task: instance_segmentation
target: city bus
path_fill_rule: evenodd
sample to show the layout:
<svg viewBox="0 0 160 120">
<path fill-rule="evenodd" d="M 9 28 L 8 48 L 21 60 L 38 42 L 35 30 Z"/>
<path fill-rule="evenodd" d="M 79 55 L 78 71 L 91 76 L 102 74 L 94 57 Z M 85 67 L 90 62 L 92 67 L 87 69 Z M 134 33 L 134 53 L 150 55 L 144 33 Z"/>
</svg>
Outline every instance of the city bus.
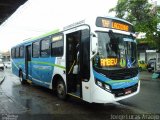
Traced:
<svg viewBox="0 0 160 120">
<path fill-rule="evenodd" d="M 110 103 L 116 101 L 122 100 L 135 95 L 139 92 L 140 88 L 140 83 L 138 70 L 137 51 L 135 35 L 134 29 L 132 24 L 122 19 L 111 17 L 97 16 L 91 19 L 84 19 L 56 29 L 50 32 L 40 36 L 26 40 L 11 48 L 11 52 L 12 70 L 13 74 L 19 77 L 21 83 L 24 84 L 27 82 L 36 84 L 50 89 L 54 91 L 60 99 L 66 99 L 67 96 L 73 96 L 81 99 L 90 103 Z"/>
</svg>

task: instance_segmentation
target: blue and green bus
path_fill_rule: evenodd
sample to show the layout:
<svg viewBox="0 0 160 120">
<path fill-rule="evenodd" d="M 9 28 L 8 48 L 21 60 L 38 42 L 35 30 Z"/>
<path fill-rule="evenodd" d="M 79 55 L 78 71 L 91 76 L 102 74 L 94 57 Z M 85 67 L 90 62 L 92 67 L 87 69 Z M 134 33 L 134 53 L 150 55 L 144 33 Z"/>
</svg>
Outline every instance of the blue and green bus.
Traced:
<svg viewBox="0 0 160 120">
<path fill-rule="evenodd" d="M 27 82 L 33 83 L 47 88 L 51 89 L 56 92 L 59 98 L 64 99 L 69 95 L 71 95 L 91 103 L 107 103 L 121 100 L 135 95 L 139 92 L 140 88 L 140 82 L 138 74 L 137 48 L 136 46 L 135 33 L 132 24 L 124 20 L 117 18 L 113 17 L 108 17 L 96 16 L 95 18 L 85 19 L 79 21 L 55 30 L 41 36 L 26 40 L 19 44 L 11 48 L 12 71 L 15 75 L 19 77 L 21 83 L 24 84 Z"/>
</svg>

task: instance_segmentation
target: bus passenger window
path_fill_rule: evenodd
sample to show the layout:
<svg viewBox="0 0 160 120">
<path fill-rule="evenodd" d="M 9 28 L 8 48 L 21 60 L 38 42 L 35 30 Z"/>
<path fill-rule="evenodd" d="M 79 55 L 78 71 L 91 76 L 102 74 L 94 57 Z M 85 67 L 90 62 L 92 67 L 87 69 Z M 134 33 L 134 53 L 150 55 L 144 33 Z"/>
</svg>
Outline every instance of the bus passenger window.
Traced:
<svg viewBox="0 0 160 120">
<path fill-rule="evenodd" d="M 24 56 L 24 46 L 21 46 L 20 49 L 20 58 L 23 58 Z"/>
<path fill-rule="evenodd" d="M 41 41 L 41 57 L 46 57 L 50 56 L 50 40 L 47 38 Z"/>
<path fill-rule="evenodd" d="M 32 57 L 36 58 L 39 57 L 39 41 L 35 42 L 34 42 L 32 46 L 33 46 L 33 48 Z"/>
<path fill-rule="evenodd" d="M 19 58 L 19 47 L 17 47 L 16 50 L 16 58 Z"/>
<path fill-rule="evenodd" d="M 15 58 L 15 48 L 11 49 L 11 57 L 14 58 Z"/>
<path fill-rule="evenodd" d="M 63 35 L 61 34 L 57 35 L 54 35 L 52 38 L 52 42 L 51 46 L 52 44 L 51 51 L 52 56 L 57 57 L 64 55 L 63 54 L 63 47 L 64 47 L 63 43 L 64 45 L 63 40 Z"/>
<path fill-rule="evenodd" d="M 63 54 L 63 41 L 61 40 L 57 41 L 56 41 L 52 43 L 52 56 L 57 56 L 55 57 L 59 56 L 62 56 Z"/>
</svg>

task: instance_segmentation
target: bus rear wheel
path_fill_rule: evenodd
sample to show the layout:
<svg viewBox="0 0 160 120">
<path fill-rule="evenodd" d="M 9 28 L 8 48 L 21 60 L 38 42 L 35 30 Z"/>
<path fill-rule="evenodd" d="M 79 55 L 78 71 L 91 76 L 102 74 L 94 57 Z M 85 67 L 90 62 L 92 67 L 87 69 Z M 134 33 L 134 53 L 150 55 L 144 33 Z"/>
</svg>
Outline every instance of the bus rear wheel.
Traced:
<svg viewBox="0 0 160 120">
<path fill-rule="evenodd" d="M 60 79 L 61 80 L 58 80 L 56 88 L 58 98 L 63 99 L 61 100 L 65 100 L 67 98 L 66 89 L 64 82 Z"/>
<path fill-rule="evenodd" d="M 19 78 L 19 79 L 21 83 L 21 84 L 25 84 L 26 83 L 23 77 L 23 75 L 22 71 L 20 71 Z"/>
</svg>

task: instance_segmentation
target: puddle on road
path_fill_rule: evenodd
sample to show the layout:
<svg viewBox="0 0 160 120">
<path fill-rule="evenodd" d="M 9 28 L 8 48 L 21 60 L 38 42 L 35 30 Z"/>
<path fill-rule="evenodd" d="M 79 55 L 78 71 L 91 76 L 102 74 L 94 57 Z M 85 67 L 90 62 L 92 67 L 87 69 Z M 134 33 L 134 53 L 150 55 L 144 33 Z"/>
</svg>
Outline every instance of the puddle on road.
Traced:
<svg viewBox="0 0 160 120">
<path fill-rule="evenodd" d="M 26 99 L 25 102 L 25 106 L 27 109 L 31 109 L 32 107 L 32 99 Z"/>
<path fill-rule="evenodd" d="M 19 95 L 24 95 L 25 93 L 25 91 L 19 90 Z"/>
<path fill-rule="evenodd" d="M 5 94 L 3 90 L 2 90 L 0 86 L 0 96 L 4 95 Z"/>
<path fill-rule="evenodd" d="M 4 95 L 4 92 L 2 91 L 0 91 L 0 95 Z"/>
<path fill-rule="evenodd" d="M 28 93 L 24 90 L 19 90 L 19 96 L 20 100 L 19 98 L 20 101 L 27 110 L 30 110 L 32 107 L 32 99 Z"/>
</svg>

